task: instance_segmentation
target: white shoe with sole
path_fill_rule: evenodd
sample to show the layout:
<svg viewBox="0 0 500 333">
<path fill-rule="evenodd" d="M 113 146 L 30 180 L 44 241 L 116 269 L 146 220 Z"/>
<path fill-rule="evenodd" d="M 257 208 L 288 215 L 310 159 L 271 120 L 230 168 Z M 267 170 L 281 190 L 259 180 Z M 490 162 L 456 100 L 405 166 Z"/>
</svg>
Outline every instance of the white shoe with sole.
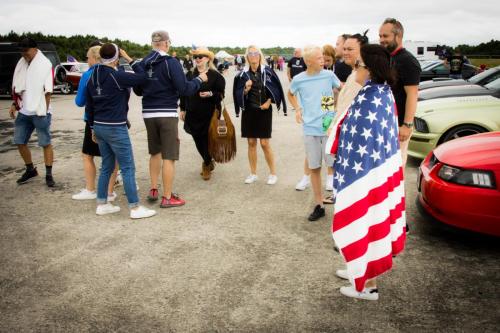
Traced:
<svg viewBox="0 0 500 333">
<path fill-rule="evenodd" d="M 269 175 L 267 182 L 267 185 L 275 185 L 277 183 L 278 179 L 279 178 L 275 175 Z"/>
<path fill-rule="evenodd" d="M 72 198 L 74 200 L 90 200 L 95 199 L 97 198 L 97 194 L 96 191 L 91 191 L 85 188 L 83 189 L 81 189 L 79 193 L 73 195 Z"/>
<path fill-rule="evenodd" d="M 295 189 L 298 191 L 303 191 L 308 187 L 310 186 L 310 176 L 308 176 L 304 175 L 302 179 L 297 183 Z"/>
<path fill-rule="evenodd" d="M 249 174 L 251 175 L 247 176 L 244 182 L 246 183 L 244 184 L 251 184 L 257 181 L 258 180 L 258 176 L 253 174 Z"/>
<path fill-rule="evenodd" d="M 138 208 L 130 210 L 130 218 L 134 219 L 138 219 L 151 217 L 155 215 L 157 211 L 153 210 L 152 210 L 143 206 L 138 206 Z"/>
<path fill-rule="evenodd" d="M 349 280 L 349 277 L 347 273 L 347 270 L 336 270 L 336 276 L 342 279 Z"/>
<path fill-rule="evenodd" d="M 358 292 L 353 286 L 346 286 L 340 288 L 340 293 L 344 295 L 345 296 L 360 299 L 376 301 L 379 297 L 378 290 L 377 288 L 364 288 L 362 292 Z"/>
<path fill-rule="evenodd" d="M 98 205 L 96 210 L 96 214 L 101 216 L 104 215 L 115 213 L 120 211 L 120 207 L 119 206 L 115 206 L 110 203 L 105 203 L 107 204 L 102 204 Z"/>
</svg>

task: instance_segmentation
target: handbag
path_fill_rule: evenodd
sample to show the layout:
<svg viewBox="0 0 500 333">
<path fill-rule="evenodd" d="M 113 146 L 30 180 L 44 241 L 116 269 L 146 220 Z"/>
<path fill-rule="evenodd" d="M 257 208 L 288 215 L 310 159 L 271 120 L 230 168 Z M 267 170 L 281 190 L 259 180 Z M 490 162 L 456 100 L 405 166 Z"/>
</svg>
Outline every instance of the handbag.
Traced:
<svg viewBox="0 0 500 333">
<path fill-rule="evenodd" d="M 236 145 L 236 137 L 235 128 L 228 113 L 224 102 L 222 102 L 223 107 L 221 111 L 217 107 L 212 116 L 210 123 L 208 135 L 209 153 L 216 162 L 221 163 L 226 163 L 235 158 L 237 150 Z"/>
</svg>

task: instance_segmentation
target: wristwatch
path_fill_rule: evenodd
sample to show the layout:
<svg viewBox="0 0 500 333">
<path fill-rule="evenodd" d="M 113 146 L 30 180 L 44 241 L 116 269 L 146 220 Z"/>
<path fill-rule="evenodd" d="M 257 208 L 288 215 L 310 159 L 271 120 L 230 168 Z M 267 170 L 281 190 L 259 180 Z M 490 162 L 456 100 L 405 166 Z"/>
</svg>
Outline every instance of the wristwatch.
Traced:
<svg viewBox="0 0 500 333">
<path fill-rule="evenodd" d="M 401 124 L 409 128 L 413 128 L 414 124 L 413 122 L 404 122 Z"/>
</svg>

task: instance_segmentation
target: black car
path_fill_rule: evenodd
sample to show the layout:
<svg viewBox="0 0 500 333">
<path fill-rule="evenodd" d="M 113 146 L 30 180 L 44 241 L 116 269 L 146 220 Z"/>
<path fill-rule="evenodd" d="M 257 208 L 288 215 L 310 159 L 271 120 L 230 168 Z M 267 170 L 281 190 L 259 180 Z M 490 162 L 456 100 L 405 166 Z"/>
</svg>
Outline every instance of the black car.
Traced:
<svg viewBox="0 0 500 333">
<path fill-rule="evenodd" d="M 427 67 L 421 72 L 420 81 L 424 81 L 431 80 L 437 78 L 449 78 L 449 69 L 441 62 L 435 62 L 435 63 Z M 464 64 L 462 70 L 462 76 L 464 79 L 468 79 L 473 76 L 477 73 L 477 68 L 470 64 Z"/>
<path fill-rule="evenodd" d="M 500 77 L 495 80 L 483 86 L 477 84 L 473 84 L 454 86 L 445 86 L 432 88 L 419 91 L 418 98 L 419 101 L 439 98 L 454 97 L 469 97 L 489 95 L 495 97 L 500 98 Z"/>
<path fill-rule="evenodd" d="M 21 57 L 21 50 L 17 43 L 13 42 L 0 42 L 0 96 L 10 96 L 11 94 L 12 82 L 13 76 L 17 63 Z M 55 47 L 52 43 L 44 42 L 37 42 L 39 51 L 40 49 L 46 57 L 51 61 L 53 68 L 60 64 L 60 60 Z"/>
<path fill-rule="evenodd" d="M 447 86 L 455 86 L 475 84 L 481 85 L 483 86 L 499 78 L 500 78 L 500 66 L 492 68 L 473 76 L 466 80 L 461 79 L 457 80 L 452 79 L 440 78 L 422 82 L 419 86 L 419 92 L 426 89 Z"/>
</svg>

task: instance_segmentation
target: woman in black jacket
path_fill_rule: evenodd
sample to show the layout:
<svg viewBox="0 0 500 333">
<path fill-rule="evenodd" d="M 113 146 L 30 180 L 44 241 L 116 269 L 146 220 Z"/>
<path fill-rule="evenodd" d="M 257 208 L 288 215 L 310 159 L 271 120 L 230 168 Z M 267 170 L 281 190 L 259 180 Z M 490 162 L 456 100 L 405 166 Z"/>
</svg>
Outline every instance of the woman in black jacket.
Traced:
<svg viewBox="0 0 500 333">
<path fill-rule="evenodd" d="M 202 73 L 206 73 L 208 78 L 208 82 L 203 82 L 198 93 L 192 96 L 187 97 L 185 96 L 181 97 L 181 112 L 180 116 L 184 123 L 184 128 L 186 132 L 192 135 L 198 151 L 203 159 L 201 176 L 205 180 L 209 180 L 212 172 L 214 168 L 214 164 L 208 150 L 208 132 L 211 119 L 216 108 L 221 110 L 221 102 L 224 97 L 225 83 L 225 79 L 216 69 L 213 63 L 214 54 L 205 47 L 200 47 L 191 51 L 195 64 L 194 70 L 187 73 L 187 79 L 190 80 Z"/>
</svg>

